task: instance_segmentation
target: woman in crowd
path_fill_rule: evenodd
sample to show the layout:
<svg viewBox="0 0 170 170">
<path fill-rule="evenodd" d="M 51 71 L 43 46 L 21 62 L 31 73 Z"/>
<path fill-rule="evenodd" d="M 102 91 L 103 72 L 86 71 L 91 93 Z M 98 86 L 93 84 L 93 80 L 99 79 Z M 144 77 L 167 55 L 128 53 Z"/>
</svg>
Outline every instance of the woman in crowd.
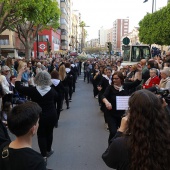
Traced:
<svg viewBox="0 0 170 170">
<path fill-rule="evenodd" d="M 136 75 L 135 77 L 137 69 L 137 65 L 131 65 L 133 66 L 129 66 L 129 71 L 126 76 L 125 81 L 126 82 L 134 82 L 132 81 L 136 80 Z"/>
<path fill-rule="evenodd" d="M 20 61 L 19 64 L 18 69 L 18 73 L 20 69 L 24 67 L 25 68 L 26 68 L 22 75 L 21 81 L 24 86 L 29 86 L 30 80 L 30 71 L 28 67 L 27 68 L 27 63 L 22 61 Z"/>
<path fill-rule="evenodd" d="M 67 78 L 68 82 L 69 92 L 69 100 L 71 103 L 72 99 L 73 87 L 73 83 L 74 73 L 71 69 L 71 64 L 68 62 L 66 62 L 65 65 Z"/>
<path fill-rule="evenodd" d="M 42 109 L 42 113 L 40 116 L 38 132 L 37 132 L 39 148 L 41 153 L 44 158 L 45 161 L 47 161 L 47 157 L 51 155 L 53 152 L 52 148 L 51 148 L 53 140 L 53 129 L 55 125 L 57 120 L 57 116 L 56 103 L 58 97 L 57 93 L 54 89 L 50 87 L 52 83 L 51 82 L 51 78 L 50 74 L 46 71 L 42 71 L 37 74 L 34 81 L 35 81 L 36 87 L 25 87 L 21 85 L 21 79 L 22 75 L 25 71 L 27 69 L 26 67 L 22 67 L 19 71 L 16 81 L 15 86 L 18 92 L 30 97 L 32 101 L 33 101 L 39 104 L 39 105 Z"/>
<path fill-rule="evenodd" d="M 98 98 L 98 94 L 99 92 L 97 88 L 97 86 L 99 83 L 100 79 L 98 75 L 100 74 L 100 72 L 98 64 L 96 64 L 94 65 L 93 76 L 92 82 L 93 84 L 93 93 L 94 97 Z"/>
<path fill-rule="evenodd" d="M 69 102 L 68 98 L 69 90 L 69 83 L 68 78 L 66 72 L 65 66 L 63 62 L 59 67 L 59 78 L 64 86 L 64 97 L 62 101 L 62 105 L 63 105 L 63 101 L 65 98 L 67 109 L 69 109 Z M 61 107 L 62 109 L 62 106 Z"/>
<path fill-rule="evenodd" d="M 170 68 L 165 68 L 167 69 L 164 69 L 160 71 L 161 75 L 161 79 L 159 85 L 156 86 L 160 89 L 168 89 L 170 93 L 170 76 L 169 78 L 170 74 Z"/>
<path fill-rule="evenodd" d="M 106 80 L 103 78 L 107 76 L 107 67 L 106 66 L 104 67 L 105 66 L 100 66 L 100 74 L 98 76 L 100 80 L 99 81 L 97 85 L 98 91 L 99 91 L 98 96 L 98 100 L 100 107 L 102 104 L 102 99 L 101 98 L 104 92 L 105 88 L 105 87 L 102 89 L 100 89 L 100 87 L 102 83 L 103 80 L 102 79 Z M 98 87 L 99 85 L 99 89 Z M 102 108 L 101 109 L 102 111 Z"/>
<path fill-rule="evenodd" d="M 16 77 L 17 76 L 17 72 L 14 67 L 14 61 L 16 60 L 12 59 L 14 58 L 8 57 L 6 61 L 6 65 L 10 68 L 10 73 L 9 78 L 12 74 L 13 75 Z"/>
<path fill-rule="evenodd" d="M 153 87 L 159 84 L 160 82 L 160 80 L 158 76 L 157 75 L 157 69 L 156 68 L 152 68 L 149 70 L 150 76 L 150 77 L 143 85 L 143 89 L 147 89 L 151 87 Z"/>
<path fill-rule="evenodd" d="M 55 127 L 58 127 L 58 122 L 60 115 L 60 111 L 63 110 L 62 107 L 62 102 L 64 95 L 64 90 L 65 90 L 63 85 L 61 81 L 60 79 L 59 81 L 59 72 L 55 70 L 54 69 L 51 73 L 51 76 L 52 86 L 56 91 L 58 94 L 57 107 L 57 111 L 58 117 Z"/>
<path fill-rule="evenodd" d="M 103 102 L 102 101 L 102 96 L 106 89 L 111 83 L 112 74 L 112 70 L 109 66 L 109 68 L 107 68 L 106 76 L 102 77 L 102 78 L 99 84 L 98 85 L 98 89 L 100 94 L 101 102 L 101 110 L 104 114 L 104 119 L 106 128 L 108 131 L 108 126 L 107 115 L 106 108 Z"/>
<path fill-rule="evenodd" d="M 150 91 L 144 89 L 135 92 L 129 99 L 129 107 L 127 116 L 122 118 L 121 125 L 116 135 L 112 140 L 112 143 L 102 156 L 105 163 L 111 168 L 119 170 L 166 170 L 170 169 L 170 156 L 169 158 L 170 150 L 170 126 L 168 122 L 167 115 L 158 97 Z"/>
<path fill-rule="evenodd" d="M 116 133 L 117 130 L 120 125 L 121 118 L 122 116 L 125 112 L 125 110 L 117 110 L 116 105 L 116 97 L 119 96 L 128 96 L 129 94 L 129 89 L 133 88 L 137 86 L 141 83 L 142 76 L 141 71 L 142 69 L 140 65 L 138 65 L 138 71 L 137 80 L 133 82 L 128 83 L 124 83 L 124 78 L 122 73 L 120 72 L 115 72 L 112 76 L 112 82 L 110 86 L 108 86 L 104 93 L 102 97 L 102 100 L 106 107 L 106 112 L 108 125 L 110 134 L 109 135 L 108 143 L 109 143 Z"/>
</svg>

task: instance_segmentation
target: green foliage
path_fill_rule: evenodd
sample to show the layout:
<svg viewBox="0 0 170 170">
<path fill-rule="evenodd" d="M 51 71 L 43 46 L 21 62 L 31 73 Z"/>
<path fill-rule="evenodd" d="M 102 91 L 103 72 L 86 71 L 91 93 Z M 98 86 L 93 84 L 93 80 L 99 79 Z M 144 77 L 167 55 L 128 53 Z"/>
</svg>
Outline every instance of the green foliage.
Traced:
<svg viewBox="0 0 170 170">
<path fill-rule="evenodd" d="M 170 29 L 169 25 L 170 21 L 170 4 L 167 5 L 167 6 L 157 11 L 152 14 L 147 14 L 139 23 L 140 28 L 139 29 L 139 37 L 140 41 L 146 44 L 155 44 L 153 43 L 160 45 L 169 45 L 170 43 Z"/>
<path fill-rule="evenodd" d="M 81 21 L 79 25 L 81 27 L 85 27 L 86 25 L 84 21 Z"/>
<path fill-rule="evenodd" d="M 77 56 L 77 57 L 80 61 L 84 61 L 88 59 L 88 57 L 81 56 Z"/>
<path fill-rule="evenodd" d="M 30 22 L 34 24 L 34 26 L 41 25 L 42 25 L 47 28 L 58 28 L 59 24 L 60 9 L 58 8 L 58 4 L 56 0 L 0 0 L 0 33 L 9 28 L 10 27 L 15 27 L 16 25 L 15 26 L 16 22 L 18 24 L 24 23 L 29 21 Z"/>
</svg>

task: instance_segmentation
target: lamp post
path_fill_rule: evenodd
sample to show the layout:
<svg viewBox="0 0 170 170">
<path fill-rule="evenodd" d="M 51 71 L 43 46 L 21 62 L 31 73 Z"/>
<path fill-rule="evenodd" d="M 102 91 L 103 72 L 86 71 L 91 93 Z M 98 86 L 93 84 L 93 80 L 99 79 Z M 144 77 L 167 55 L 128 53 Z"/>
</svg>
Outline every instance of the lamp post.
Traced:
<svg viewBox="0 0 170 170">
<path fill-rule="evenodd" d="M 155 11 L 156 9 L 156 0 L 152 0 L 152 14 L 154 11 L 154 5 L 155 7 Z M 143 4 L 144 3 L 149 1 L 148 0 L 144 0 Z"/>
</svg>

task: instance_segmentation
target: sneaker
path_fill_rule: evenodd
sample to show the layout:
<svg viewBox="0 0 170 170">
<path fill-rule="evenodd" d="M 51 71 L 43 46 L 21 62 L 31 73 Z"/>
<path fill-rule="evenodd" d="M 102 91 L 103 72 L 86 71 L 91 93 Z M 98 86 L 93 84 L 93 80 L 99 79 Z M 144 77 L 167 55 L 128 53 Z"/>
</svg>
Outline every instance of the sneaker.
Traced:
<svg viewBox="0 0 170 170">
<path fill-rule="evenodd" d="M 95 96 L 96 99 L 98 99 L 98 96 Z"/>
<path fill-rule="evenodd" d="M 47 157 L 50 157 L 54 152 L 54 150 L 52 148 L 50 152 L 47 152 Z"/>
<path fill-rule="evenodd" d="M 72 102 L 72 99 L 69 99 L 69 102 Z"/>
</svg>

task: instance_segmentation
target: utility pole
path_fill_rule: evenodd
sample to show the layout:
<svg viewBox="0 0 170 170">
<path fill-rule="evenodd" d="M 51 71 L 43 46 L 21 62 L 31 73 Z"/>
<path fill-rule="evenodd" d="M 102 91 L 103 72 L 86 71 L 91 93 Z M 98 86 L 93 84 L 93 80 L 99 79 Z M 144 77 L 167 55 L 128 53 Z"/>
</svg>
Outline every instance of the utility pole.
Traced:
<svg viewBox="0 0 170 170">
<path fill-rule="evenodd" d="M 37 52 L 37 58 L 39 58 L 39 41 L 38 37 L 39 39 L 38 34 L 38 30 L 36 36 L 36 40 Z"/>
</svg>

